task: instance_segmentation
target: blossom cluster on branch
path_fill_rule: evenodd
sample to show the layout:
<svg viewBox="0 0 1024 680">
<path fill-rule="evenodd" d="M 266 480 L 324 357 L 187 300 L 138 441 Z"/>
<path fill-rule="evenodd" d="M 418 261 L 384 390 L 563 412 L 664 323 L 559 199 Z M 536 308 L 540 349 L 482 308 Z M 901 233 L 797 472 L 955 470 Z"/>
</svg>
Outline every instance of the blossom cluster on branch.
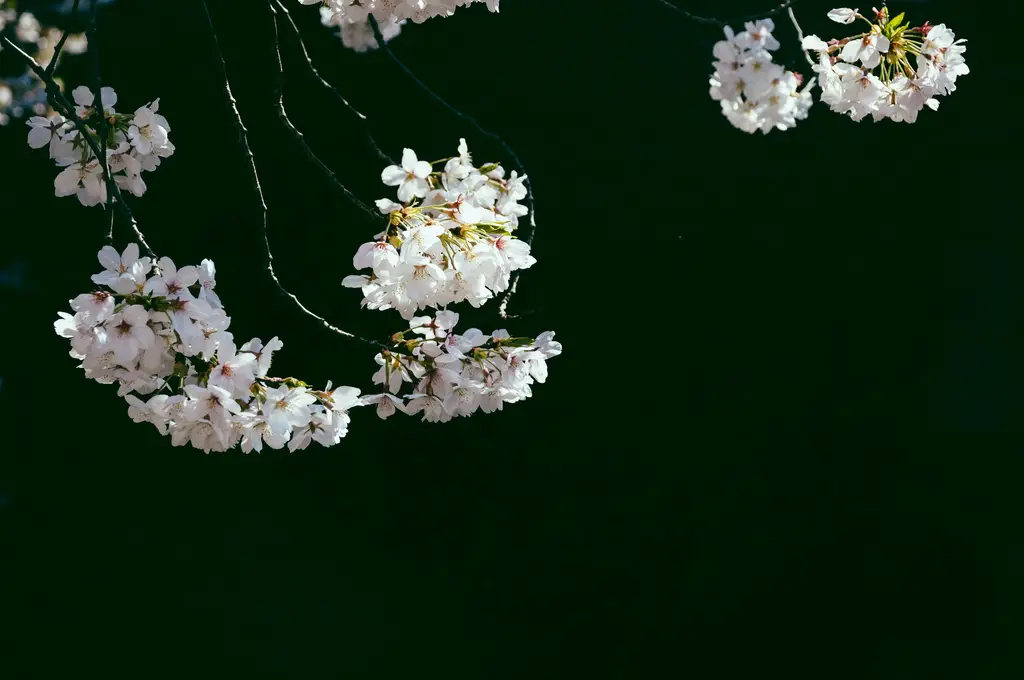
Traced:
<svg viewBox="0 0 1024 680">
<path fill-rule="evenodd" d="M 0 0 L 0 33 L 13 26 L 13 36 L 34 59 L 44 68 L 50 64 L 63 32 L 54 27 L 43 26 L 31 12 L 17 12 L 6 0 Z M 28 111 L 38 115 L 46 115 L 53 112 L 48 105 L 45 85 L 38 75 L 26 68 L 20 75 L 0 79 L 0 126 L 6 125 L 12 118 L 22 118 Z M 87 50 L 88 42 L 85 33 L 68 34 L 61 51 L 66 54 L 82 54 Z"/>
<path fill-rule="evenodd" d="M 53 114 L 48 117 L 34 116 L 27 123 L 30 128 L 27 144 L 36 149 L 47 147 L 50 156 L 62 170 L 54 180 L 55 196 L 75 195 L 84 206 L 102 205 L 107 199 L 107 186 L 104 179 L 104 168 L 85 135 L 89 135 L 97 147 L 105 149 L 107 165 L 119 188 L 141 197 L 147 189 L 142 176 L 142 172 L 155 170 L 163 159 L 173 154 L 174 146 L 169 139 L 170 127 L 165 117 L 158 113 L 159 100 L 138 108 L 131 114 L 116 113 L 117 94 L 111 87 L 101 88 L 101 106 L 95 106 L 94 93 L 87 87 L 81 86 L 72 91 L 75 107 L 75 115 L 83 124 L 84 130 L 60 114 Z M 106 139 L 100 139 L 100 123 L 105 123 L 109 129 Z"/>
<path fill-rule="evenodd" d="M 817 51 L 819 64 L 815 66 L 822 91 L 822 100 L 834 111 L 845 114 L 858 121 L 870 115 L 876 121 L 887 118 L 896 122 L 914 123 L 925 106 L 935 111 L 940 103 L 935 97 L 955 92 L 957 77 L 970 73 L 964 58 L 965 46 L 945 24 L 911 26 L 910 22 L 904 23 L 904 12 L 892 18 L 884 6 L 869 19 L 854 9 L 837 8 L 827 14 L 836 23 L 851 24 L 860 19 L 869 25 L 868 30 L 859 34 L 826 42 L 814 35 L 805 37 L 802 48 Z"/>
<path fill-rule="evenodd" d="M 379 48 L 377 40 L 367 19 L 356 20 L 347 16 L 343 13 L 337 13 L 325 5 L 320 8 L 322 25 L 330 27 L 337 26 L 339 36 L 345 46 L 357 52 L 363 52 Z M 382 38 L 386 43 L 398 36 L 406 20 L 400 20 L 393 16 L 377 23 Z"/>
<path fill-rule="evenodd" d="M 725 26 L 726 39 L 714 45 L 715 69 L 710 81 L 712 99 L 720 102 L 723 113 L 732 125 L 751 134 L 759 129 L 764 135 L 773 129 L 786 130 L 795 126 L 797 121 L 805 119 L 813 101 L 808 88 L 799 90 L 803 77 L 773 62 L 771 52 L 779 48 L 781 43 L 771 34 L 775 29 L 772 19 L 763 19 L 755 22 L 746 22 L 744 31 L 736 34 L 731 27 Z"/>
<path fill-rule="evenodd" d="M 859 121 L 870 115 L 875 122 L 884 119 L 913 123 L 924 108 L 938 109 L 938 96 L 955 92 L 957 76 L 970 73 L 963 56 L 966 47 L 945 24 L 913 26 L 904 20 L 904 12 L 892 17 L 885 6 L 866 17 L 856 9 L 836 8 L 827 13 L 830 19 L 845 26 L 861 20 L 870 27 L 862 33 L 826 42 L 815 35 L 803 36 L 790 8 L 790 14 L 804 50 L 817 52 L 817 64 L 807 55 L 821 88 L 821 100 L 833 110 Z M 736 34 L 730 26 L 724 28 L 726 39 L 714 44 L 715 70 L 710 82 L 712 99 L 720 102 L 725 116 L 734 126 L 748 132 L 790 129 L 798 121 L 807 117 L 812 101 L 810 89 L 814 81 L 798 92 L 801 76 L 773 63 L 771 53 L 781 45 L 772 34 L 775 27 L 771 19 L 745 23 L 746 30 Z"/>
<path fill-rule="evenodd" d="M 500 0 L 300 0 L 301 4 L 309 5 L 320 4 L 334 16 L 353 24 L 366 21 L 371 14 L 381 25 L 394 19 L 398 21 L 411 20 L 416 23 L 421 23 L 432 17 L 439 16 L 450 16 L 457 8 L 476 3 L 484 3 L 491 12 L 498 12 Z"/>
<path fill-rule="evenodd" d="M 513 403 L 531 397 L 531 384 L 545 382 L 547 375 L 546 360 L 561 354 L 561 344 L 555 341 L 553 332 L 542 333 L 537 338 L 513 337 L 503 328 L 488 335 L 473 327 L 461 335 L 454 332 L 460 314 L 446 310 L 435 315 L 412 318 L 409 329 L 393 336 L 397 350 L 378 353 L 374 359 L 380 367 L 372 381 L 383 386 L 383 392 L 363 398 L 366 403 L 376 402 L 379 417 L 387 418 L 397 410 L 410 414 L 422 412 L 424 421 L 445 422 L 457 416 L 469 416 L 478 410 L 488 413 L 502 409 L 504 403 Z M 414 384 L 413 390 L 404 396 L 406 404 L 399 395 L 405 382 Z M 406 339 L 406 332 L 421 336 Z"/>
<path fill-rule="evenodd" d="M 402 203 L 380 198 L 376 205 L 388 218 L 387 228 L 359 248 L 353 260 L 355 269 L 372 269 L 372 274 L 346 276 L 344 286 L 362 288 L 362 306 L 380 310 L 395 309 L 408 321 L 419 310 L 427 307 L 440 308 L 466 300 L 475 308 L 509 287 L 512 271 L 531 267 L 536 261 L 530 253 L 530 245 L 512 235 L 528 209 L 517 201 L 526 197 L 525 178 L 513 170 L 506 179 L 504 167 L 492 162 L 476 168 L 463 138 L 456 156 L 431 163 L 419 160 L 413 149 L 404 149 L 402 164 L 386 167 L 381 176 L 385 185 L 398 187 L 397 196 Z M 441 171 L 432 166 L 443 164 Z"/>
<path fill-rule="evenodd" d="M 358 390 L 351 387 L 317 390 L 294 378 L 268 377 L 273 353 L 284 345 L 276 336 L 265 344 L 257 337 L 238 347 L 228 329 L 230 321 L 215 290 L 215 265 L 210 259 L 197 266 L 178 267 L 168 258 L 139 257 L 139 248 L 133 242 L 121 253 L 107 245 L 97 255 L 104 270 L 91 278 L 98 288 L 69 300 L 74 315 L 62 311 L 54 325 L 57 334 L 70 340 L 72 357 L 79 359 L 86 376 L 103 384 L 119 384 L 118 394 L 127 400 L 129 416 L 136 422 L 150 422 L 177 447 L 187 443 L 206 452 L 224 451 L 237 445 L 245 452 L 262 450 L 263 445 L 296 451 L 315 441 L 327 447 L 338 443 L 347 433 L 349 408 L 360 405 Z M 145 402 L 136 395 L 152 395 Z"/>
</svg>

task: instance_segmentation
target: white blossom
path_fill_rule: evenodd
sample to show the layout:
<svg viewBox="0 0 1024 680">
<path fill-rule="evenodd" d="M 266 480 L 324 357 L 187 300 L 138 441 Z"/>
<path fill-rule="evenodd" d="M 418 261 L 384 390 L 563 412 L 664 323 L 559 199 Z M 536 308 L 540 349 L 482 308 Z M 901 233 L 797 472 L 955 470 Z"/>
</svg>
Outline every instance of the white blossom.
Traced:
<svg viewBox="0 0 1024 680">
<path fill-rule="evenodd" d="M 724 31 L 726 39 L 715 44 L 713 51 L 715 69 L 709 81 L 711 98 L 719 102 L 723 114 L 734 127 L 749 133 L 760 130 L 764 135 L 774 129 L 787 130 L 795 126 L 797 121 L 806 118 L 812 102 L 809 86 L 800 91 L 801 76 L 772 62 L 771 51 L 779 48 L 780 44 L 773 36 L 774 24 L 770 18 L 758 21 L 746 23 L 745 30 L 737 34 L 728 25 Z"/>
<path fill-rule="evenodd" d="M 403 204 L 381 198 L 377 207 L 388 216 L 390 226 L 373 241 L 361 244 L 352 261 L 356 269 L 371 269 L 373 274 L 345 276 L 341 284 L 363 291 L 362 305 L 375 310 L 396 310 L 409 321 L 419 309 L 442 307 L 464 301 L 476 307 L 509 288 L 512 273 L 535 264 L 529 245 L 512 234 L 529 210 L 518 202 L 527 197 L 526 178 L 514 172 L 504 180 L 504 168 L 495 163 L 474 167 L 465 139 L 459 140 L 458 155 L 445 160 L 444 170 L 435 172 L 407 148 L 402 166 L 388 166 L 381 175 L 385 184 L 399 187 L 398 196 Z"/>
<path fill-rule="evenodd" d="M 890 21 L 888 11 L 883 8 L 868 32 L 827 42 L 811 34 L 804 38 L 802 47 L 818 52 L 818 63 L 814 66 L 822 92 L 821 100 L 834 111 L 848 115 L 856 122 L 870 115 L 874 121 L 888 119 L 896 122 L 914 123 L 923 109 L 938 110 L 938 96 L 947 95 L 956 90 L 956 77 L 970 73 L 963 56 L 966 47 L 945 24 L 911 27 L 909 22 L 900 26 Z M 828 16 L 841 23 L 852 23 L 856 11 L 842 8 L 830 12 Z"/>
<path fill-rule="evenodd" d="M 205 452 L 224 451 L 239 445 L 244 452 L 288 446 L 293 452 L 313 442 L 326 446 L 337 444 L 348 433 L 349 409 L 361 404 L 358 389 L 343 386 L 319 392 L 294 379 L 268 378 L 273 353 L 284 345 L 276 336 L 264 345 L 257 337 L 237 348 L 228 328 L 229 320 L 213 290 L 214 262 L 205 259 L 202 265 L 178 267 L 167 257 L 160 258 L 155 269 L 149 257 L 139 257 L 139 246 L 130 243 L 122 253 L 107 245 L 97 255 L 104 270 L 91 278 L 100 289 L 78 295 L 69 301 L 75 314 L 60 312 L 53 330 L 71 342 L 70 356 L 78 360 L 87 377 L 105 384 L 116 384 L 128 404 L 128 413 L 134 422 L 150 422 L 176 446 L 188 444 Z M 145 402 L 139 397 L 156 393 Z"/>
</svg>

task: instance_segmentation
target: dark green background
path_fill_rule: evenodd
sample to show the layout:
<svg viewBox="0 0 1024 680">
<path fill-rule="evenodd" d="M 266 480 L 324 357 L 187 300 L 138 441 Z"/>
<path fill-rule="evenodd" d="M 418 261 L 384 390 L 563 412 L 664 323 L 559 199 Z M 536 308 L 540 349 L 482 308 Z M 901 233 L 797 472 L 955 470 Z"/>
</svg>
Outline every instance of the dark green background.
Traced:
<svg viewBox="0 0 1024 680">
<path fill-rule="evenodd" d="M 3 582 L 10 678 L 55 677 L 57 667 L 154 678 L 172 667 L 200 676 L 221 672 L 300 678 L 685 677 L 945 678 L 998 680 L 1021 677 L 1021 567 L 1022 252 L 1009 151 L 1018 141 L 1014 64 L 995 52 L 1019 15 L 1011 3 L 907 2 L 908 19 L 947 23 L 968 42 L 971 76 L 915 125 L 854 123 L 817 104 L 795 131 L 749 136 L 730 128 L 706 93 L 716 28 L 691 23 L 654 1 L 506 0 L 498 17 L 478 7 L 405 29 L 393 49 L 437 92 L 506 138 L 527 166 L 537 197 L 536 266 L 527 272 L 511 310 L 530 313 L 506 324 L 515 335 L 554 329 L 566 349 L 530 402 L 440 426 L 356 411 L 350 435 L 336 448 L 246 456 L 174 449 L 150 427 L 131 424 L 112 387 L 85 382 L 51 325 L 68 298 L 87 289 L 105 227 L 103 212 L 52 196 L 53 165 L 25 145 L 22 125 L 1 130 L 3 235 L 0 267 L 22 263 L 27 286 L 2 291 L 2 563 L 15 569 Z M 284 338 L 274 372 L 368 388 L 373 356 L 327 332 L 276 294 L 264 271 L 256 207 L 221 96 L 198 2 L 121 2 L 100 12 L 104 81 L 118 89 L 122 111 L 159 97 L 178 152 L 148 178 L 149 193 L 131 204 L 153 247 L 181 264 L 212 257 L 236 337 Z M 397 314 L 358 311 L 359 293 L 340 287 L 356 248 L 376 231 L 308 163 L 273 115 L 270 20 L 262 0 L 210 2 L 270 207 L 270 229 L 281 278 L 313 308 L 344 327 L 377 338 L 399 329 Z M 363 111 L 383 148 L 396 157 L 408 145 L 428 159 L 449 156 L 463 136 L 478 160 L 503 160 L 499 149 L 420 92 L 383 54 L 353 55 L 318 25 L 317 9 L 288 2 L 319 69 Z M 368 200 L 388 195 L 356 121 L 310 79 L 285 33 L 286 107 L 313 147 L 348 186 Z M 825 37 L 844 31 L 823 16 L 832 4 L 806 0 L 795 5 L 805 30 Z M 773 6 L 768 2 L 693 2 L 693 11 L 729 17 Z M 780 59 L 808 74 L 785 16 L 777 17 Z M 465 325 L 500 328 L 493 305 L 464 312 Z M 73 85 L 84 75 L 85 59 L 68 58 L 63 73 Z"/>
</svg>

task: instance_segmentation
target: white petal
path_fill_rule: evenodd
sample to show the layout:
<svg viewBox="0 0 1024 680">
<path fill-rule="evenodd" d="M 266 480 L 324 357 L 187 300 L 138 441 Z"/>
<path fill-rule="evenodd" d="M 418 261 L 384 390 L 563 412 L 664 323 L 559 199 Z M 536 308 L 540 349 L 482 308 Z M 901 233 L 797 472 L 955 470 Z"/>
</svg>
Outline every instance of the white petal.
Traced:
<svg viewBox="0 0 1024 680">
<path fill-rule="evenodd" d="M 87 107 L 91 106 L 94 100 L 94 96 L 91 90 L 86 86 L 79 86 L 72 91 L 72 95 L 75 103 L 81 106 Z"/>
<path fill-rule="evenodd" d="M 395 165 L 391 165 L 384 169 L 381 174 L 381 179 L 384 184 L 388 186 L 395 186 L 399 185 L 405 180 L 407 173 L 402 167 Z"/>
<path fill-rule="evenodd" d="M 415 166 L 418 160 L 417 156 L 413 150 L 408 148 L 403 149 L 402 166 L 407 172 L 413 172 Z"/>
</svg>

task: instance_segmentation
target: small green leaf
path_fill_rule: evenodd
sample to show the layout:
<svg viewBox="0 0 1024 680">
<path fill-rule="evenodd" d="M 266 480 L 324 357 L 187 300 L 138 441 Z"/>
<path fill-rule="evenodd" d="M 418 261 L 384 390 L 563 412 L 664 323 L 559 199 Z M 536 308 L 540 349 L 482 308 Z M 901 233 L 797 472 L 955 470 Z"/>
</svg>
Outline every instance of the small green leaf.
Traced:
<svg viewBox="0 0 1024 680">
<path fill-rule="evenodd" d="M 887 23 L 886 28 L 887 30 L 891 30 L 900 24 L 905 16 L 905 12 L 901 12 L 900 14 L 893 18 Z"/>
</svg>

